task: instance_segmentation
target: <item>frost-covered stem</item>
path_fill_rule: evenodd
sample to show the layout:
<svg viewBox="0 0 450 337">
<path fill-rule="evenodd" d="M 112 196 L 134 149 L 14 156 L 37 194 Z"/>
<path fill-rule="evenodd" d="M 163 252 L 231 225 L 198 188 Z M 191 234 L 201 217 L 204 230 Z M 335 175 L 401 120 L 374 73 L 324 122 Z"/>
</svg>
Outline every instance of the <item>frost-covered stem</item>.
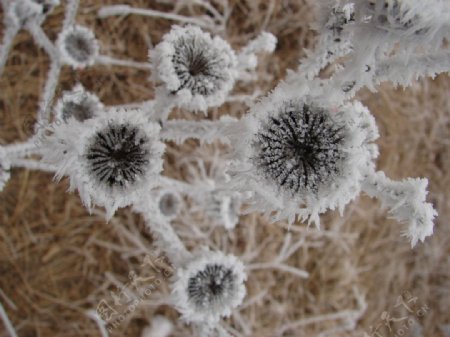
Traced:
<svg viewBox="0 0 450 337">
<path fill-rule="evenodd" d="M 5 310 L 1 302 L 0 303 L 0 316 L 2 319 L 4 323 L 6 330 L 10 336 L 11 337 L 18 337 L 18 336 Z"/>
<path fill-rule="evenodd" d="M 227 140 L 223 132 L 223 130 L 238 122 L 238 120 L 229 116 L 225 116 L 216 121 L 210 121 L 206 120 L 198 121 L 176 120 L 167 121 L 163 125 L 161 132 L 161 138 L 166 141 L 171 140 L 180 144 L 190 138 L 198 139 L 202 142 L 210 143 L 219 139 L 225 141 Z"/>
<path fill-rule="evenodd" d="M 39 46 L 45 50 L 52 60 L 56 59 L 58 56 L 55 46 L 42 29 L 38 24 L 34 22 L 30 22 L 30 23 L 26 25 L 26 28 L 30 33 L 33 37 L 35 41 Z"/>
<path fill-rule="evenodd" d="M 33 138 L 32 138 L 26 142 L 22 143 L 9 144 L 4 146 L 0 146 L 0 152 L 4 154 L 5 156 L 10 157 L 25 157 L 33 154 L 37 154 L 40 152 L 38 148 L 34 142 L 33 143 Z"/>
<path fill-rule="evenodd" d="M 384 81 L 388 81 L 405 86 L 409 85 L 412 81 L 421 77 L 429 76 L 433 78 L 439 73 L 448 72 L 450 69 L 450 51 L 440 51 L 432 54 L 413 56 L 400 55 L 386 60 L 378 64 L 374 80 L 377 84 Z"/>
<path fill-rule="evenodd" d="M 255 263 L 246 265 L 246 269 L 249 271 L 251 270 L 264 269 L 275 269 L 295 275 L 301 278 L 307 278 L 309 277 L 309 273 L 303 270 L 281 263 L 277 262 L 273 262 Z"/>
<path fill-rule="evenodd" d="M 79 4 L 79 0 L 68 0 L 65 11 L 65 16 L 63 24 L 63 32 L 75 23 L 75 18 L 78 10 Z"/>
<path fill-rule="evenodd" d="M 306 58 L 300 60 L 300 64 L 297 71 L 295 73 L 291 73 L 291 75 L 302 76 L 307 79 L 311 79 L 317 76 L 321 70 L 339 58 L 348 54 L 352 51 L 351 43 L 347 41 L 343 41 L 343 42 L 329 46 L 328 44 L 324 43 L 319 45 L 313 52 L 306 50 L 307 56 Z"/>
<path fill-rule="evenodd" d="M 120 110 L 126 110 L 131 109 L 129 110 L 136 109 L 142 109 L 144 112 L 148 110 L 152 111 L 155 103 L 154 100 L 149 100 L 147 101 L 124 104 L 119 105 L 107 106 L 106 109 L 114 111 L 119 109 Z"/>
<path fill-rule="evenodd" d="M 154 115 L 149 116 L 151 120 L 159 122 L 163 122 L 167 120 L 169 115 L 171 111 L 174 106 L 174 101 L 170 93 L 163 89 L 157 91 L 156 96 L 153 107 Z"/>
<path fill-rule="evenodd" d="M 184 260 L 188 258 L 190 254 L 172 227 L 169 222 L 162 218 L 153 216 L 153 214 L 147 214 L 143 213 L 148 230 L 152 232 L 152 234 L 156 236 L 157 243 L 163 251 L 164 250 L 168 257 L 175 266 L 180 266 Z"/>
<path fill-rule="evenodd" d="M 100 9 L 98 13 L 99 17 L 104 18 L 109 16 L 134 14 L 139 15 L 152 17 L 156 17 L 195 25 L 206 28 L 211 28 L 215 26 L 211 23 L 205 22 L 206 21 L 197 18 L 189 17 L 171 13 L 166 13 L 154 10 L 149 9 L 137 8 L 130 7 L 129 5 L 113 5 L 111 6 L 105 6 Z"/>
<path fill-rule="evenodd" d="M 104 321 L 102 320 L 94 310 L 90 310 L 86 312 L 86 315 L 95 321 L 100 330 L 101 334 L 102 337 L 109 337 L 109 335 L 106 329 Z"/>
<path fill-rule="evenodd" d="M 151 67 L 149 63 L 143 62 L 139 62 L 126 60 L 116 59 L 108 56 L 102 55 L 101 55 L 96 58 L 96 63 L 104 65 L 108 65 L 119 66 L 136 68 L 141 69 L 147 69 L 147 70 L 151 69 Z"/>
<path fill-rule="evenodd" d="M 28 159 L 18 159 L 12 158 L 11 160 L 10 158 L 10 163 L 11 167 L 26 168 L 24 169 L 37 170 L 47 172 L 52 172 L 52 173 L 57 171 L 57 167 L 39 161 Z"/>
<path fill-rule="evenodd" d="M 244 103 L 250 106 L 257 98 L 263 94 L 261 90 L 257 89 L 252 94 L 248 95 L 244 94 L 240 95 L 228 95 L 225 101 L 228 102 L 235 102 Z"/>
<path fill-rule="evenodd" d="M 58 84 L 61 67 L 59 59 L 54 59 L 51 63 L 50 68 L 48 74 L 47 81 L 45 85 L 44 92 L 40 102 L 35 129 L 35 133 L 38 134 L 43 128 L 49 124 L 50 118 L 50 107 L 55 94 L 56 89 Z"/>
<path fill-rule="evenodd" d="M 386 177 L 382 170 L 367 177 L 363 183 L 362 190 L 367 194 L 372 197 L 378 198 L 384 206 L 388 207 L 389 211 L 393 218 L 400 222 L 408 224 L 408 228 L 404 233 L 411 241 L 412 248 L 418 241 L 422 241 L 433 233 L 433 221 L 437 213 L 431 204 L 426 202 L 428 180 L 420 178 L 408 178 L 402 181 L 394 181 Z"/>
<path fill-rule="evenodd" d="M 5 31 L 4 29 L 4 34 L 2 43 L 0 47 L 0 76 L 3 72 L 3 70 L 5 65 L 14 39 L 16 35 L 20 28 L 19 26 L 10 24 L 12 25 L 7 25 Z"/>
</svg>

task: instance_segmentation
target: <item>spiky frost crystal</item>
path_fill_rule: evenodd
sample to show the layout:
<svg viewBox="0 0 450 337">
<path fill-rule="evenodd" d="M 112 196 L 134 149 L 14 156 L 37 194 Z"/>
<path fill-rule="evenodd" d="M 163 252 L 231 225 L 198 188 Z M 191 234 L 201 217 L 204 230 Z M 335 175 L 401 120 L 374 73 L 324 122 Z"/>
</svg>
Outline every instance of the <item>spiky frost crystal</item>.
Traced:
<svg viewBox="0 0 450 337">
<path fill-rule="evenodd" d="M 93 65 L 99 52 L 99 46 L 97 41 L 93 32 L 87 28 L 76 25 L 62 32 L 58 38 L 58 47 L 64 62 L 75 68 L 82 68 L 88 66 Z"/>
<path fill-rule="evenodd" d="M 212 38 L 209 34 L 194 26 L 182 27 L 175 26 L 150 53 L 153 69 L 153 79 L 158 83 L 162 83 L 163 87 L 176 99 L 176 104 L 192 110 L 205 110 L 209 107 L 223 104 L 226 96 L 233 86 L 236 74 L 236 56 L 228 43 L 219 37 Z"/>
<path fill-rule="evenodd" d="M 279 114 L 270 118 L 257 134 L 253 143 L 255 153 L 254 162 L 260 173 L 270 180 L 276 181 L 281 188 L 290 192 L 294 195 L 298 193 L 317 193 L 319 189 L 329 184 L 339 175 L 342 168 L 342 162 L 346 157 L 344 142 L 347 133 L 346 126 L 333 120 L 331 115 L 324 109 L 293 100 L 284 102 L 279 108 Z"/>
<path fill-rule="evenodd" d="M 184 267 L 177 270 L 176 279 L 174 283 L 173 301 L 182 314 L 184 319 L 189 322 L 201 322 L 213 324 L 222 317 L 230 315 L 232 309 L 241 304 L 246 292 L 244 284 L 246 277 L 243 264 L 234 256 L 216 252 L 203 251 L 196 256 Z"/>
</svg>

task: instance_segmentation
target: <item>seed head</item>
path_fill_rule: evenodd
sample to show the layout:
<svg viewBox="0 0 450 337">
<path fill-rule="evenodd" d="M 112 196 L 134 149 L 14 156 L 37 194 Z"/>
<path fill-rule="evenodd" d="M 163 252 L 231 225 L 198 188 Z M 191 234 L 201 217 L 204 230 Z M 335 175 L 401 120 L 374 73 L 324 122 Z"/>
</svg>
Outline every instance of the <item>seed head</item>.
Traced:
<svg viewBox="0 0 450 337">
<path fill-rule="evenodd" d="M 253 143 L 255 154 L 254 161 L 257 168 L 266 178 L 274 181 L 283 189 L 295 194 L 306 192 L 317 192 L 319 188 L 332 182 L 334 177 L 340 173 L 341 163 L 345 159 L 346 155 L 342 145 L 346 134 L 345 126 L 335 122 L 329 113 L 321 108 L 295 101 L 286 101 L 280 108 L 279 114 L 270 118 L 257 134 Z"/>
<path fill-rule="evenodd" d="M 62 32 L 58 39 L 58 46 L 62 57 L 65 62 L 75 68 L 82 68 L 88 66 L 93 65 L 100 49 L 97 41 L 93 32 L 87 28 L 80 26 L 74 26 Z"/>
</svg>

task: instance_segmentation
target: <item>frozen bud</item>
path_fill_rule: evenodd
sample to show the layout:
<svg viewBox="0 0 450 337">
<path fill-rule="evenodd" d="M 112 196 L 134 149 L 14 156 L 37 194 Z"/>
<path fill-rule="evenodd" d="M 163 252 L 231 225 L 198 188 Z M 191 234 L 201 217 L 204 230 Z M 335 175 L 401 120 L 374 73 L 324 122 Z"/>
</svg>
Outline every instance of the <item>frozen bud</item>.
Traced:
<svg viewBox="0 0 450 337">
<path fill-rule="evenodd" d="M 181 27 L 175 26 L 150 53 L 153 70 L 153 78 L 156 83 L 163 86 L 174 98 L 177 105 L 193 110 L 199 110 L 204 111 L 209 107 L 221 105 L 234 84 L 236 73 L 236 56 L 228 43 L 219 37 L 212 37 L 195 26 Z"/>
<path fill-rule="evenodd" d="M 85 90 L 82 85 L 78 84 L 70 91 L 63 92 L 63 96 L 57 103 L 55 109 L 55 118 L 58 120 L 62 120 L 66 122 L 71 118 L 73 118 L 81 122 L 94 117 L 97 113 L 103 109 L 103 105 L 97 96 Z"/>
<path fill-rule="evenodd" d="M 73 26 L 64 31 L 59 35 L 57 43 L 63 61 L 67 64 L 75 68 L 83 68 L 94 64 L 99 52 L 99 45 L 93 32 L 87 28 L 80 26 Z"/>
<path fill-rule="evenodd" d="M 177 270 L 176 279 L 173 285 L 173 300 L 175 305 L 182 315 L 183 319 L 189 322 L 196 322 L 213 323 L 217 322 L 220 318 L 229 316 L 232 310 L 241 304 L 246 293 L 245 284 L 246 276 L 243 264 L 234 256 L 216 252 L 204 251 L 189 262 L 186 266 Z"/>
<path fill-rule="evenodd" d="M 158 193 L 156 199 L 159 211 L 164 217 L 168 219 L 172 219 L 176 217 L 180 210 L 182 201 L 180 195 L 175 191 L 167 190 L 163 190 Z"/>
</svg>

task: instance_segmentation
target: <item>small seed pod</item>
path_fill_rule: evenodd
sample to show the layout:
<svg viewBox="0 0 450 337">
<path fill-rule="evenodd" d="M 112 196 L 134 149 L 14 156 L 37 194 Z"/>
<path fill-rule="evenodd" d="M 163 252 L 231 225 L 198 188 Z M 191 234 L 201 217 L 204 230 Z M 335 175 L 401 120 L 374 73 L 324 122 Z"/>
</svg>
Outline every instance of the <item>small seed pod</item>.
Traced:
<svg viewBox="0 0 450 337">
<path fill-rule="evenodd" d="M 165 217 L 166 219 L 170 220 L 176 217 L 180 210 L 182 201 L 180 195 L 176 191 L 168 190 L 162 190 L 158 192 L 156 199 L 158 205 L 158 209 L 161 215 Z"/>
<path fill-rule="evenodd" d="M 175 276 L 176 278 L 173 287 L 172 299 L 177 309 L 181 312 L 183 319 L 189 322 L 196 322 L 213 323 L 217 322 L 220 318 L 229 316 L 232 310 L 241 304 L 246 292 L 244 283 L 246 279 L 246 275 L 244 269 L 244 265 L 234 256 L 216 252 L 203 251 L 184 267 L 178 268 Z"/>
<path fill-rule="evenodd" d="M 77 84 L 71 91 L 67 91 L 63 93 L 63 97 L 57 102 L 55 109 L 55 116 L 56 120 L 60 120 L 67 122 L 71 117 L 80 122 L 81 122 L 94 117 L 97 113 L 103 109 L 103 105 L 97 96 L 85 90 L 81 84 Z"/>
<path fill-rule="evenodd" d="M 194 26 L 182 27 L 175 26 L 150 53 L 150 57 L 153 70 L 152 76 L 154 81 L 165 88 L 175 100 L 176 104 L 188 109 L 205 111 L 208 107 L 221 105 L 234 84 L 236 73 L 236 57 L 234 52 L 226 41 L 217 36 L 213 38 L 199 28 Z"/>
<path fill-rule="evenodd" d="M 60 33 L 58 38 L 57 45 L 63 61 L 74 68 L 83 68 L 94 64 L 99 52 L 99 45 L 93 32 L 87 28 L 80 26 L 74 26 Z"/>
</svg>

